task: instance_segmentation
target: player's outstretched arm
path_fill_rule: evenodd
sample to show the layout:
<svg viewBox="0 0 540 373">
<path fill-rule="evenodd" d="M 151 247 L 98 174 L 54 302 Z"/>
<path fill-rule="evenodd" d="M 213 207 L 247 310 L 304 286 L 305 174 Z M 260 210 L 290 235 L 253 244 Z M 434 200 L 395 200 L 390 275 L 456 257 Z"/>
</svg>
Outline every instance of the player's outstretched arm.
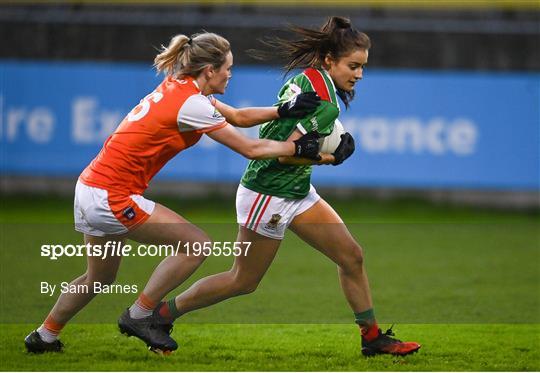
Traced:
<svg viewBox="0 0 540 373">
<path fill-rule="evenodd" d="M 283 156 L 314 158 L 318 158 L 318 141 L 319 135 L 315 132 L 311 132 L 293 141 L 287 141 L 283 142 L 265 139 L 253 139 L 243 135 L 230 124 L 217 130 L 207 133 L 208 136 L 249 159 L 265 159 L 276 158 Z"/>
<path fill-rule="evenodd" d="M 216 109 L 223 115 L 230 124 L 236 127 L 248 128 L 272 120 L 279 118 L 277 111 L 277 107 L 252 107 L 237 109 L 216 99 L 215 104 Z"/>
<path fill-rule="evenodd" d="M 276 119 L 281 118 L 300 118 L 315 111 L 320 103 L 320 99 L 315 92 L 306 92 L 296 96 L 278 106 L 270 107 L 253 107 L 238 109 L 224 103 L 216 99 L 213 104 L 216 108 L 226 119 L 229 123 L 237 127 L 250 127 Z"/>
</svg>

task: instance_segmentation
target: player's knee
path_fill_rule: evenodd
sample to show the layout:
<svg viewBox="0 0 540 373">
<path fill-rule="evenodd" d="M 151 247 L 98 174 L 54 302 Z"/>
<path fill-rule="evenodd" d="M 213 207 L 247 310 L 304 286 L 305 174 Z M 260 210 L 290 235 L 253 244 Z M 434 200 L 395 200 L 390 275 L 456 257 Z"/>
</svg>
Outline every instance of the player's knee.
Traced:
<svg viewBox="0 0 540 373">
<path fill-rule="evenodd" d="M 86 281 L 88 283 L 92 286 L 96 283 L 100 283 L 102 285 L 110 285 L 114 283 L 116 279 L 116 274 L 108 273 L 104 273 L 102 274 L 96 274 L 91 276 L 87 276 Z"/>
<path fill-rule="evenodd" d="M 254 292 L 257 288 L 258 287 L 258 283 L 257 282 L 253 282 L 251 283 L 247 283 L 242 285 L 238 290 L 238 295 L 246 295 Z"/>
<path fill-rule="evenodd" d="M 340 264 L 340 268 L 346 272 L 350 273 L 354 273 L 362 271 L 364 263 L 364 257 L 362 249 L 359 245 L 355 243 L 348 251 L 347 249 L 347 253 L 342 259 Z"/>
<path fill-rule="evenodd" d="M 256 290 L 259 284 L 259 282 L 251 279 L 247 279 L 239 278 L 238 277 L 234 279 L 233 286 L 234 291 L 235 295 L 244 295 L 252 293 Z"/>
<path fill-rule="evenodd" d="M 114 283 L 116 279 L 116 275 L 105 275 L 107 276 L 103 276 L 101 280 L 99 282 L 103 285 L 110 285 Z"/>
<path fill-rule="evenodd" d="M 186 257 L 188 262 L 192 264 L 192 265 L 196 265 L 198 266 L 202 264 L 205 260 L 208 257 L 206 256 L 201 254 L 199 255 L 187 255 Z"/>
</svg>

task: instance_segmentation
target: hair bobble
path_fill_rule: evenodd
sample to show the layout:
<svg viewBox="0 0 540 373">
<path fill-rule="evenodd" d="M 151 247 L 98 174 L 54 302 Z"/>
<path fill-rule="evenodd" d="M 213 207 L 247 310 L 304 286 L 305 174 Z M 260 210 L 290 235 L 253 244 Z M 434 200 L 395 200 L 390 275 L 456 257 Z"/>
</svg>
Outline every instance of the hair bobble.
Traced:
<svg viewBox="0 0 540 373">
<path fill-rule="evenodd" d="M 341 17 L 333 17 L 334 19 L 335 24 L 336 28 L 341 29 L 348 29 L 352 28 L 352 25 L 349 19 Z"/>
</svg>

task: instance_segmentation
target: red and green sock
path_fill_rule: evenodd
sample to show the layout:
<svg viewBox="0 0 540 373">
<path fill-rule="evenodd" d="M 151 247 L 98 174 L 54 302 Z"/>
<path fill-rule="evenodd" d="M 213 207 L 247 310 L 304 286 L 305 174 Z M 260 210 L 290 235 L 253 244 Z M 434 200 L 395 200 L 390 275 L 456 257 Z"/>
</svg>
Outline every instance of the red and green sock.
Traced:
<svg viewBox="0 0 540 373">
<path fill-rule="evenodd" d="M 161 316 L 167 319 L 174 320 L 182 315 L 183 313 L 179 311 L 177 307 L 175 302 L 175 298 L 173 298 L 168 301 L 162 303 L 158 311 Z"/>
<path fill-rule="evenodd" d="M 362 336 L 366 341 L 370 341 L 376 338 L 379 334 L 379 330 L 378 325 L 375 318 L 374 312 L 372 308 L 365 311 L 356 313 L 355 314 L 355 323 L 359 325 Z"/>
</svg>

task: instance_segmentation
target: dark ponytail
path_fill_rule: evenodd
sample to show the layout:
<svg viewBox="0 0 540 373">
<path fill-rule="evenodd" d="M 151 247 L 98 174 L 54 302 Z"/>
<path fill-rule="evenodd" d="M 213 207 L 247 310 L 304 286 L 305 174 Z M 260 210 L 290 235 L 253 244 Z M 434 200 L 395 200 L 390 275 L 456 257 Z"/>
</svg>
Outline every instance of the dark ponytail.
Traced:
<svg viewBox="0 0 540 373">
<path fill-rule="evenodd" d="M 293 32 L 297 38 L 292 40 L 288 40 L 276 37 L 262 40 L 263 44 L 270 48 L 264 51 L 256 50 L 247 51 L 255 58 L 265 60 L 272 57 L 276 54 L 283 59 L 287 61 L 284 67 L 285 75 L 289 74 L 293 69 L 313 67 L 318 69 L 322 68 L 325 57 L 329 54 L 334 59 L 338 59 L 349 54 L 357 49 L 367 50 L 372 46 L 369 37 L 365 34 L 355 29 L 348 18 L 334 16 L 330 18 L 319 30 L 296 26 L 289 27 L 289 31 Z M 354 91 L 349 92 L 338 89 L 337 93 L 347 107 L 354 96 Z"/>
</svg>

